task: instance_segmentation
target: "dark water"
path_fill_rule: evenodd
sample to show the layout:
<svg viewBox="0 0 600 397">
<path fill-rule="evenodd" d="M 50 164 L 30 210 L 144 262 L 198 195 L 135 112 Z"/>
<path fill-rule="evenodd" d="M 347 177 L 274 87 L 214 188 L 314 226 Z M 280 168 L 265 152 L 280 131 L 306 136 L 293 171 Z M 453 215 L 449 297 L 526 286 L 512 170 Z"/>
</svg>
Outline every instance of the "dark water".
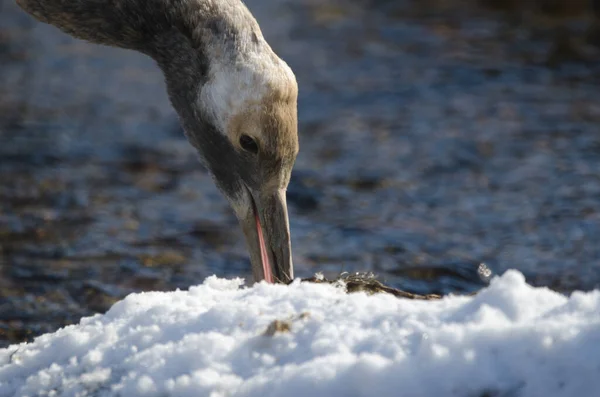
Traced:
<svg viewBox="0 0 600 397">
<path fill-rule="evenodd" d="M 476 270 L 483 262 L 497 274 L 514 267 L 525 273 L 530 283 L 565 291 L 600 287 L 600 58 L 589 30 L 594 18 L 576 13 L 571 19 L 487 10 L 463 5 L 469 1 L 247 0 L 273 49 L 290 64 L 298 77 L 301 149 L 288 194 L 297 276 L 307 277 L 320 270 L 330 277 L 342 271 L 372 271 L 392 286 L 420 293 L 472 292 L 484 285 Z M 132 291 L 185 289 L 212 275 L 250 277 L 248 258 L 234 216 L 184 138 L 166 96 L 161 75 L 151 61 L 138 54 L 79 42 L 26 16 L 12 1 L 3 1 L 0 10 L 0 346 L 21 341 L 108 308 L 114 302 Z"/>
</svg>

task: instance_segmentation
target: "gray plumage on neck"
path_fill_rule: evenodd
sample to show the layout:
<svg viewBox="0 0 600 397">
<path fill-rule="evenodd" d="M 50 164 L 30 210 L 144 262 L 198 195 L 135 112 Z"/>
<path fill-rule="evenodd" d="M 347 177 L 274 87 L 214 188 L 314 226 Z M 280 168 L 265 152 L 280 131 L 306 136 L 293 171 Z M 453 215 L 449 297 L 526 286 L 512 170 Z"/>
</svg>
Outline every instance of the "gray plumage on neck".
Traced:
<svg viewBox="0 0 600 397">
<path fill-rule="evenodd" d="M 40 21 L 54 25 L 72 36 L 96 43 L 136 50 L 147 53 L 152 53 L 156 46 L 155 39 L 171 34 L 174 28 L 189 39 L 193 47 L 199 48 L 216 39 L 225 42 L 233 43 L 245 34 L 259 30 L 258 24 L 244 5 L 238 0 L 61 0 L 16 0 L 21 7 Z"/>
<path fill-rule="evenodd" d="M 189 141 L 198 151 L 203 162 L 234 208 L 249 242 L 255 279 L 265 278 L 265 255 L 276 263 L 273 269 L 278 280 L 287 281 L 292 275 L 289 229 L 284 194 L 298 150 L 296 103 L 297 99 L 297 85 L 292 71 L 272 50 L 263 37 L 257 22 L 240 0 L 16 0 L 21 7 L 40 21 L 51 24 L 71 35 L 95 43 L 135 50 L 152 57 L 163 71 L 170 99 L 179 116 Z M 258 151 L 250 154 L 240 143 L 241 137 L 251 137 L 257 144 Z M 264 232 L 268 247 L 257 253 L 255 239 Z M 256 221 L 258 232 L 250 230 L 250 220 Z"/>
</svg>

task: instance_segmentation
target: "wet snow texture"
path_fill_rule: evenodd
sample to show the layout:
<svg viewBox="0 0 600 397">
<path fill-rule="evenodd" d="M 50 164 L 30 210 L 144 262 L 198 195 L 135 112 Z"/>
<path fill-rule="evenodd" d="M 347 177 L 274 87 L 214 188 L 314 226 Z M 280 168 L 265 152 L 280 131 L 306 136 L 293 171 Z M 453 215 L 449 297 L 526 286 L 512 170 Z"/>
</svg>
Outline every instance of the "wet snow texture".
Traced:
<svg viewBox="0 0 600 397">
<path fill-rule="evenodd" d="M 250 288 L 242 287 L 242 281 L 210 277 L 201 285 L 186 291 L 133 294 L 116 304 L 106 314 L 82 319 L 81 323 L 40 337 L 30 344 L 14 345 L 0 351 L 0 396 L 284 396 L 518 396 L 522 397 L 597 396 L 600 388 L 600 291 L 573 293 L 569 298 L 544 288 L 532 288 L 518 271 L 510 271 L 492 281 L 491 285 L 474 297 L 449 296 L 439 301 L 412 301 L 385 295 L 346 294 L 340 287 L 295 282 L 292 286 L 258 284 Z"/>
</svg>

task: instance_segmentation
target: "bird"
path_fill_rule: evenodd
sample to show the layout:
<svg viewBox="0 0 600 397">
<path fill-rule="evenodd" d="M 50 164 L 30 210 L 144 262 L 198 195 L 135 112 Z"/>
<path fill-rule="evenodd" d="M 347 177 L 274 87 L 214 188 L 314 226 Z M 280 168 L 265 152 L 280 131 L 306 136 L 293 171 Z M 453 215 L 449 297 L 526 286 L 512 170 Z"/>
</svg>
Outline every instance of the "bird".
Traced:
<svg viewBox="0 0 600 397">
<path fill-rule="evenodd" d="M 297 113 L 298 84 L 291 68 L 273 50 L 265 39 L 257 21 L 241 0 L 15 0 L 19 6 L 38 21 L 52 25 L 72 36 L 89 42 L 137 51 L 152 58 L 163 73 L 168 96 L 189 142 L 199 154 L 200 163 L 206 168 L 234 211 L 244 235 L 255 282 L 289 283 L 294 277 L 286 191 L 299 149 Z"/>
</svg>

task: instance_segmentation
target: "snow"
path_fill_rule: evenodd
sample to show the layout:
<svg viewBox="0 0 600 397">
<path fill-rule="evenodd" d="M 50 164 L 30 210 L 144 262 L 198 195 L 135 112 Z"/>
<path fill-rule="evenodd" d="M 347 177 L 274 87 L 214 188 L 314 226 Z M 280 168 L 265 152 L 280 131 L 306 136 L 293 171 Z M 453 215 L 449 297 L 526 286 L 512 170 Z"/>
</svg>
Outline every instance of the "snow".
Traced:
<svg viewBox="0 0 600 397">
<path fill-rule="evenodd" d="M 116 304 L 105 314 L 82 319 L 80 323 L 39 337 L 33 343 L 16 345 L 0 350 L 0 396 L 308 396 L 509 397 L 600 396 L 600 291 L 574 292 L 568 297 L 544 288 L 535 288 L 527 284 L 521 273 L 512 270 L 491 280 L 491 285 L 473 297 L 450 296 L 438 301 L 414 301 L 383 294 L 369 296 L 363 293 L 346 294 L 341 287 L 295 281 L 291 286 L 260 284 L 245 288 L 242 281 L 210 277 L 201 285 L 182 291 L 132 294 Z"/>
</svg>

